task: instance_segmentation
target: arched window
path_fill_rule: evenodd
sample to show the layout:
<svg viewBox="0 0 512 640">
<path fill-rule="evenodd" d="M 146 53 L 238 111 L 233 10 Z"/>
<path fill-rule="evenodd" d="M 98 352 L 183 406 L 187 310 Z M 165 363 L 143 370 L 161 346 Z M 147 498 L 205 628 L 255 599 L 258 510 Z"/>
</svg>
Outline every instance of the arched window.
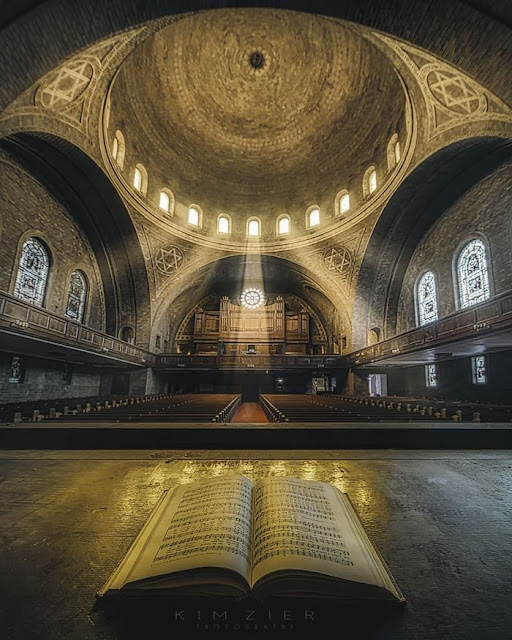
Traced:
<svg viewBox="0 0 512 640">
<path fill-rule="evenodd" d="M 117 130 L 113 141 L 112 150 L 112 157 L 116 162 L 120 169 L 123 169 L 125 156 L 125 142 L 124 137 L 121 131 Z"/>
<path fill-rule="evenodd" d="M 200 227 L 201 225 L 201 212 L 200 208 L 196 205 L 191 205 L 188 210 L 188 224 L 193 226 Z"/>
<path fill-rule="evenodd" d="M 398 163 L 400 159 L 400 145 L 398 135 L 397 133 L 394 133 L 390 139 L 388 143 L 387 150 L 387 158 L 388 170 L 392 170 Z"/>
<path fill-rule="evenodd" d="M 371 346 L 377 344 L 381 339 L 381 332 L 380 328 L 376 327 L 373 327 L 368 333 L 368 346 Z"/>
<path fill-rule="evenodd" d="M 313 207 L 308 210 L 307 215 L 307 227 L 310 228 L 317 226 L 320 224 L 320 211 L 317 207 Z"/>
<path fill-rule="evenodd" d="M 345 188 L 337 193 L 335 200 L 335 216 L 339 216 L 347 213 L 350 209 L 350 197 L 348 192 Z"/>
<path fill-rule="evenodd" d="M 340 213 L 345 213 L 349 211 L 350 207 L 350 197 L 348 193 L 346 193 L 341 197 L 340 202 Z"/>
<path fill-rule="evenodd" d="M 173 215 L 174 201 L 174 197 L 171 191 L 166 188 L 162 188 L 160 192 L 159 199 L 159 208 L 166 213 Z"/>
<path fill-rule="evenodd" d="M 75 270 L 71 275 L 70 280 L 65 315 L 69 318 L 77 322 L 82 323 L 84 318 L 85 307 L 88 287 L 86 278 L 84 273 L 79 270 Z"/>
<path fill-rule="evenodd" d="M 247 235 L 250 237 L 259 237 L 261 233 L 261 229 L 260 220 L 256 218 L 253 218 L 248 220 L 247 225 Z"/>
<path fill-rule="evenodd" d="M 457 262 L 457 276 L 459 291 L 459 299 L 460 307 L 463 308 L 479 303 L 489 298 L 491 294 L 490 289 L 485 243 L 478 239 L 473 239 L 464 246 L 459 255 Z"/>
<path fill-rule="evenodd" d="M 377 175 L 376 170 L 374 166 L 370 166 L 366 171 L 363 178 L 363 196 L 367 197 L 377 189 Z"/>
<path fill-rule="evenodd" d="M 277 235 L 285 235 L 290 233 L 290 219 L 288 215 L 280 215 L 277 220 Z"/>
<path fill-rule="evenodd" d="M 148 176 L 146 170 L 142 164 L 137 164 L 134 170 L 133 183 L 134 188 L 138 191 L 145 196 L 147 192 L 148 182 Z"/>
<path fill-rule="evenodd" d="M 127 325 L 128 326 L 123 326 L 120 330 L 120 340 L 133 344 L 134 342 L 135 333 L 133 328 L 132 327 Z"/>
<path fill-rule="evenodd" d="M 217 230 L 219 234 L 229 234 L 231 230 L 231 223 L 230 218 L 226 215 L 220 215 L 218 218 L 217 226 Z"/>
<path fill-rule="evenodd" d="M 417 284 L 416 291 L 417 321 L 420 327 L 438 319 L 437 291 L 435 277 L 433 271 L 427 271 L 422 275 Z"/>
<path fill-rule="evenodd" d="M 50 270 L 51 260 L 49 251 L 43 242 L 37 238 L 31 237 L 26 240 L 23 244 L 14 289 L 14 295 L 20 299 L 39 306 L 43 306 Z"/>
</svg>

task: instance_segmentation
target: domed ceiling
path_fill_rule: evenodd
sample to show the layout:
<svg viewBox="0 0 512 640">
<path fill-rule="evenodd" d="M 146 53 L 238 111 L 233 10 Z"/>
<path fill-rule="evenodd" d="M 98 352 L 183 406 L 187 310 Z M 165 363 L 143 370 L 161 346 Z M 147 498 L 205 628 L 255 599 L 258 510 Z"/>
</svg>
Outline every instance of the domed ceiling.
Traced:
<svg viewBox="0 0 512 640">
<path fill-rule="evenodd" d="M 111 90 L 108 140 L 120 128 L 126 139 L 126 160 L 133 168 L 140 161 L 159 188 L 169 186 L 180 203 L 198 203 L 203 209 L 205 218 L 227 211 L 232 217 L 288 213 L 294 215 L 312 205 L 333 204 L 335 194 L 352 183 L 360 185 L 365 168 L 384 154 L 388 138 L 401 127 L 404 132 L 405 100 L 402 85 L 389 60 L 350 26 L 312 15 L 278 10 L 234 9 L 203 12 L 186 17 L 158 31 L 142 43 L 124 62 Z"/>
</svg>

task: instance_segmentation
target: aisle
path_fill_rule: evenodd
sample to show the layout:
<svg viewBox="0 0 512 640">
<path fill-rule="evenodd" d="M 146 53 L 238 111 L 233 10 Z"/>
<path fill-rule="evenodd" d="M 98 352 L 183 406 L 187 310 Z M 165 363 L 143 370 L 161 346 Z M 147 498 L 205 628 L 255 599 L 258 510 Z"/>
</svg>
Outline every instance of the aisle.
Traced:
<svg viewBox="0 0 512 640">
<path fill-rule="evenodd" d="M 260 404 L 255 402 L 243 402 L 235 413 L 231 421 L 233 423 L 267 423 L 268 420 Z"/>
</svg>

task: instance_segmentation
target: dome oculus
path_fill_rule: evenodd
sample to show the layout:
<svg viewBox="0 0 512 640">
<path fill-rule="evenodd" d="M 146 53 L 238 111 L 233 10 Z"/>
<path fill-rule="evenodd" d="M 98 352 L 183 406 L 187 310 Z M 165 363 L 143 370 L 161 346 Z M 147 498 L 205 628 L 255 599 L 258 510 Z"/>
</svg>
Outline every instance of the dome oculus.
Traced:
<svg viewBox="0 0 512 640">
<path fill-rule="evenodd" d="M 251 287 L 252 288 L 247 288 L 242 292 L 240 300 L 243 306 L 249 309 L 254 309 L 258 308 L 264 304 L 264 294 L 259 288 Z"/>
</svg>

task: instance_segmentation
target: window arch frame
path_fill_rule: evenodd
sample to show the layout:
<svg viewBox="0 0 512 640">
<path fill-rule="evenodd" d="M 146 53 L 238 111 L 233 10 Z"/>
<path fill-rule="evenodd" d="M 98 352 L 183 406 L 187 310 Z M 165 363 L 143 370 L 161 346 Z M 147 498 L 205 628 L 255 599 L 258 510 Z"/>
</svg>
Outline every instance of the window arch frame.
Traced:
<svg viewBox="0 0 512 640">
<path fill-rule="evenodd" d="M 291 229 L 291 220 L 289 214 L 280 214 L 276 219 L 276 235 L 281 237 L 283 236 L 290 235 Z M 287 221 L 287 231 L 280 231 L 281 222 L 283 221 Z"/>
<path fill-rule="evenodd" d="M 16 267 L 13 271 L 12 290 L 13 296 L 22 301 L 42 308 L 46 308 L 49 293 L 52 270 L 54 264 L 53 255 L 48 242 L 36 232 L 24 234 L 20 239 L 15 263 Z M 44 276 L 39 276 L 39 280 L 45 280 L 37 300 L 35 297 L 31 298 L 24 296 L 21 291 L 21 283 L 19 283 L 22 273 L 22 269 L 28 271 L 28 268 L 22 265 L 25 247 L 31 241 L 39 247 L 45 257 L 46 265 Z"/>
<path fill-rule="evenodd" d="M 203 212 L 201 207 L 198 204 L 192 203 L 187 207 L 187 224 L 191 227 L 198 229 L 202 229 L 203 221 Z M 197 213 L 197 224 L 190 221 L 190 211 L 194 209 Z"/>
<path fill-rule="evenodd" d="M 115 133 L 112 145 L 112 156 L 119 169 L 123 170 L 124 166 L 126 149 L 126 145 L 124 136 L 122 132 L 118 129 Z M 117 151 L 115 145 L 117 142 Z"/>
<path fill-rule="evenodd" d="M 335 217 L 340 217 L 349 213 L 351 208 L 350 195 L 349 191 L 346 189 L 342 189 L 344 190 L 339 191 L 335 199 Z M 346 209 L 342 211 L 342 203 L 347 200 L 344 199 L 348 199 L 348 205 Z"/>
<path fill-rule="evenodd" d="M 257 239 L 261 238 L 262 230 L 262 226 L 260 218 L 256 216 L 252 216 L 247 219 L 246 226 L 246 235 L 248 239 Z M 252 222 L 257 222 L 258 226 L 258 234 L 250 234 L 251 223 L 254 223 Z"/>
<path fill-rule="evenodd" d="M 141 163 L 137 163 L 134 168 L 133 179 L 132 184 L 134 189 L 140 194 L 145 197 L 147 195 L 148 185 L 148 174 L 146 168 Z M 138 171 L 141 177 L 141 181 L 140 188 L 137 188 L 135 181 L 135 177 Z"/>
<path fill-rule="evenodd" d="M 228 236 L 231 234 L 232 228 L 232 220 L 230 215 L 225 213 L 222 213 L 217 216 L 217 234 L 221 236 Z M 226 231 L 221 231 L 220 228 L 220 223 L 221 219 L 223 219 L 227 220 L 228 224 L 228 230 Z"/>
<path fill-rule="evenodd" d="M 401 156 L 400 147 L 400 141 L 399 136 L 396 131 L 391 137 L 388 142 L 387 149 L 387 159 L 388 171 L 392 171 L 398 164 L 400 160 Z"/>
<path fill-rule="evenodd" d="M 366 170 L 363 177 L 363 197 L 366 199 L 373 195 L 378 189 L 378 177 L 376 167 L 375 165 L 370 165 Z M 371 189 L 370 186 L 370 181 L 375 173 L 375 188 Z"/>
<path fill-rule="evenodd" d="M 305 218 L 306 216 L 306 227 L 309 231 L 309 229 L 315 229 L 321 226 L 321 208 L 317 205 L 311 205 L 306 211 Z M 318 211 L 318 222 L 312 225 L 311 224 L 311 215 L 314 211 Z"/>
<path fill-rule="evenodd" d="M 417 278 L 414 287 L 414 301 L 416 325 L 418 327 L 426 326 L 439 320 L 439 307 L 438 282 L 438 278 L 435 270 L 430 268 L 422 271 Z M 421 321 L 422 313 L 420 309 L 420 304 L 425 301 L 420 299 L 420 294 L 419 289 L 422 282 L 428 274 L 432 274 L 434 285 L 434 291 L 435 311 L 436 317 L 430 320 L 423 322 Z"/>
<path fill-rule="evenodd" d="M 84 270 L 80 268 L 75 268 L 69 275 L 68 280 L 67 295 L 65 301 L 64 316 L 70 320 L 81 324 L 85 324 L 89 299 L 90 289 L 89 278 Z M 71 280 L 74 274 L 78 274 L 82 279 L 84 286 L 84 290 L 83 299 L 80 301 L 81 311 L 79 320 L 68 315 L 68 307 L 71 294 Z"/>
<path fill-rule="evenodd" d="M 482 234 L 473 234 L 461 242 L 454 254 L 452 267 L 456 306 L 457 310 L 463 310 L 487 301 L 493 297 L 493 280 L 491 266 L 491 255 L 488 241 Z M 479 300 L 463 304 L 463 294 L 462 290 L 463 284 L 459 267 L 462 256 L 468 247 L 474 242 L 478 242 L 483 249 L 483 255 L 485 262 L 484 278 L 487 286 L 487 294 Z"/>
<path fill-rule="evenodd" d="M 159 198 L 158 207 L 160 211 L 167 215 L 172 216 L 174 215 L 174 203 L 175 201 L 173 192 L 167 187 L 162 187 L 159 192 Z M 166 196 L 168 200 L 168 208 L 164 209 L 161 205 L 161 201 L 162 195 Z"/>
</svg>

